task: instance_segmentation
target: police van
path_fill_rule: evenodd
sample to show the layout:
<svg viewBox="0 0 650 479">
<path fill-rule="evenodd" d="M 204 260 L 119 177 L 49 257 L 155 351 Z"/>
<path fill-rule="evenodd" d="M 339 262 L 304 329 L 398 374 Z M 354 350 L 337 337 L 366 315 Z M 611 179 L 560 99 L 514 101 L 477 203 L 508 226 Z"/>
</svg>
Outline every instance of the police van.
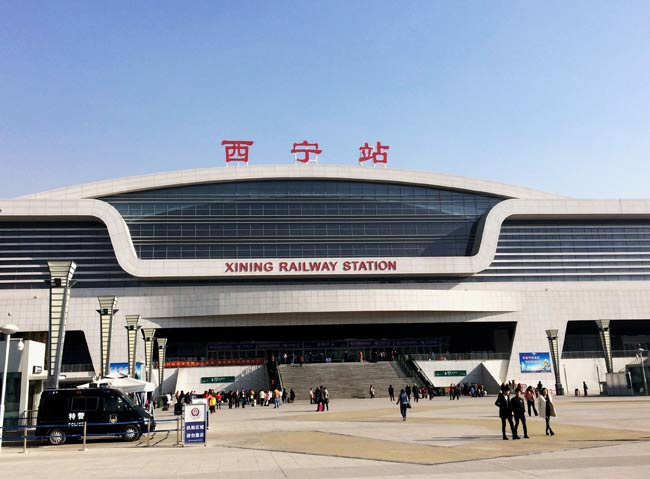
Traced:
<svg viewBox="0 0 650 479">
<path fill-rule="evenodd" d="M 140 406 L 135 405 L 128 397 L 119 390 L 108 388 L 90 388 L 86 389 L 58 389 L 46 390 L 42 393 L 39 405 L 37 421 L 37 436 L 42 436 L 52 445 L 62 445 L 68 437 L 79 438 L 83 433 L 83 424 L 87 423 L 87 435 L 120 437 L 127 441 L 134 441 L 147 431 L 147 422 L 150 421 L 150 431 L 155 430 L 155 422 L 153 416 Z"/>
</svg>

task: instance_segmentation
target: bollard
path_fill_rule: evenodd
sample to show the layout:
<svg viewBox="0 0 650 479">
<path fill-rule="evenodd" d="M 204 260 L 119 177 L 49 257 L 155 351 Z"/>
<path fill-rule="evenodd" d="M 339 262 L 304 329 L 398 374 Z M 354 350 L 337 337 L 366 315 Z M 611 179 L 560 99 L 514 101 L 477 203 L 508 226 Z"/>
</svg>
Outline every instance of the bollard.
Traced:
<svg viewBox="0 0 650 479">
<path fill-rule="evenodd" d="M 27 452 L 27 423 L 25 422 L 23 430 L 23 451 L 22 451 L 25 455 Z"/>
<path fill-rule="evenodd" d="M 80 451 L 87 451 L 86 445 L 87 433 L 87 423 L 85 420 L 83 423 L 83 431 L 82 450 Z"/>
<path fill-rule="evenodd" d="M 177 444 L 175 445 L 180 446 L 181 444 L 181 436 L 182 438 L 181 431 L 181 418 L 180 416 L 176 418 L 177 420 L 177 425 L 176 429 L 177 433 Z"/>
<path fill-rule="evenodd" d="M 150 447 L 150 432 L 151 420 L 149 417 L 147 420 L 147 447 Z"/>
</svg>

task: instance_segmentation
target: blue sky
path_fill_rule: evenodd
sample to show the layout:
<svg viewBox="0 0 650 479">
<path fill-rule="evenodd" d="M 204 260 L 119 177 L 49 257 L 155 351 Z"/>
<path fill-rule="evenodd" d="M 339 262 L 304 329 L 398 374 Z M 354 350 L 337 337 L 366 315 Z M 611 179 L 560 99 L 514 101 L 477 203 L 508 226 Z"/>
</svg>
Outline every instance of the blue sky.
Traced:
<svg viewBox="0 0 650 479">
<path fill-rule="evenodd" d="M 322 164 L 356 164 L 360 144 L 379 140 L 391 146 L 388 165 L 502 181 L 578 197 L 650 197 L 650 1 L 597 2 L 331 1 L 93 2 L 0 0 L 0 196 L 8 197 L 97 180 L 162 171 L 224 165 L 222 139 L 251 139 L 251 164 L 291 163 L 291 144 L 305 139 L 320 142 Z"/>
</svg>

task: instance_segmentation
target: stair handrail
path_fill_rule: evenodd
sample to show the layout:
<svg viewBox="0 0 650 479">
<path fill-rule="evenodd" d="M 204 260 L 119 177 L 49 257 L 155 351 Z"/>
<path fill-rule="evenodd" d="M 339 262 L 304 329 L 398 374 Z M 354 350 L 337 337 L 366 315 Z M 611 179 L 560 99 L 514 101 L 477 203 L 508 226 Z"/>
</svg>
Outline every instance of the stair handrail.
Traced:
<svg viewBox="0 0 650 479">
<path fill-rule="evenodd" d="M 282 376 L 277 358 L 276 359 L 276 363 L 275 367 L 276 367 L 278 383 L 281 391 L 284 391 L 284 388 Z"/>
<path fill-rule="evenodd" d="M 397 361 L 400 366 L 408 375 L 417 379 L 420 383 L 420 385 L 430 386 L 434 386 L 426 375 L 415 361 L 411 359 L 409 355 L 405 353 L 405 355 L 397 355 Z"/>
</svg>

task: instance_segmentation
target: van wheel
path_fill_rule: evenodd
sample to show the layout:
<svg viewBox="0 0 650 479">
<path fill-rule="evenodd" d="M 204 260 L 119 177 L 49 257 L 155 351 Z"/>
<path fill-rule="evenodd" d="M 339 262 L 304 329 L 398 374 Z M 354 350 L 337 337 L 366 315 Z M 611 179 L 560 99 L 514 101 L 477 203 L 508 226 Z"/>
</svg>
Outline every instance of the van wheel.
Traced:
<svg viewBox="0 0 650 479">
<path fill-rule="evenodd" d="M 124 427 L 122 437 L 124 441 L 133 441 L 137 440 L 140 436 L 140 432 L 138 427 L 134 425 L 128 425 Z"/>
<path fill-rule="evenodd" d="M 47 435 L 47 439 L 50 444 L 55 446 L 64 444 L 66 440 L 66 436 L 63 430 L 58 428 L 54 428 L 49 430 Z"/>
</svg>

